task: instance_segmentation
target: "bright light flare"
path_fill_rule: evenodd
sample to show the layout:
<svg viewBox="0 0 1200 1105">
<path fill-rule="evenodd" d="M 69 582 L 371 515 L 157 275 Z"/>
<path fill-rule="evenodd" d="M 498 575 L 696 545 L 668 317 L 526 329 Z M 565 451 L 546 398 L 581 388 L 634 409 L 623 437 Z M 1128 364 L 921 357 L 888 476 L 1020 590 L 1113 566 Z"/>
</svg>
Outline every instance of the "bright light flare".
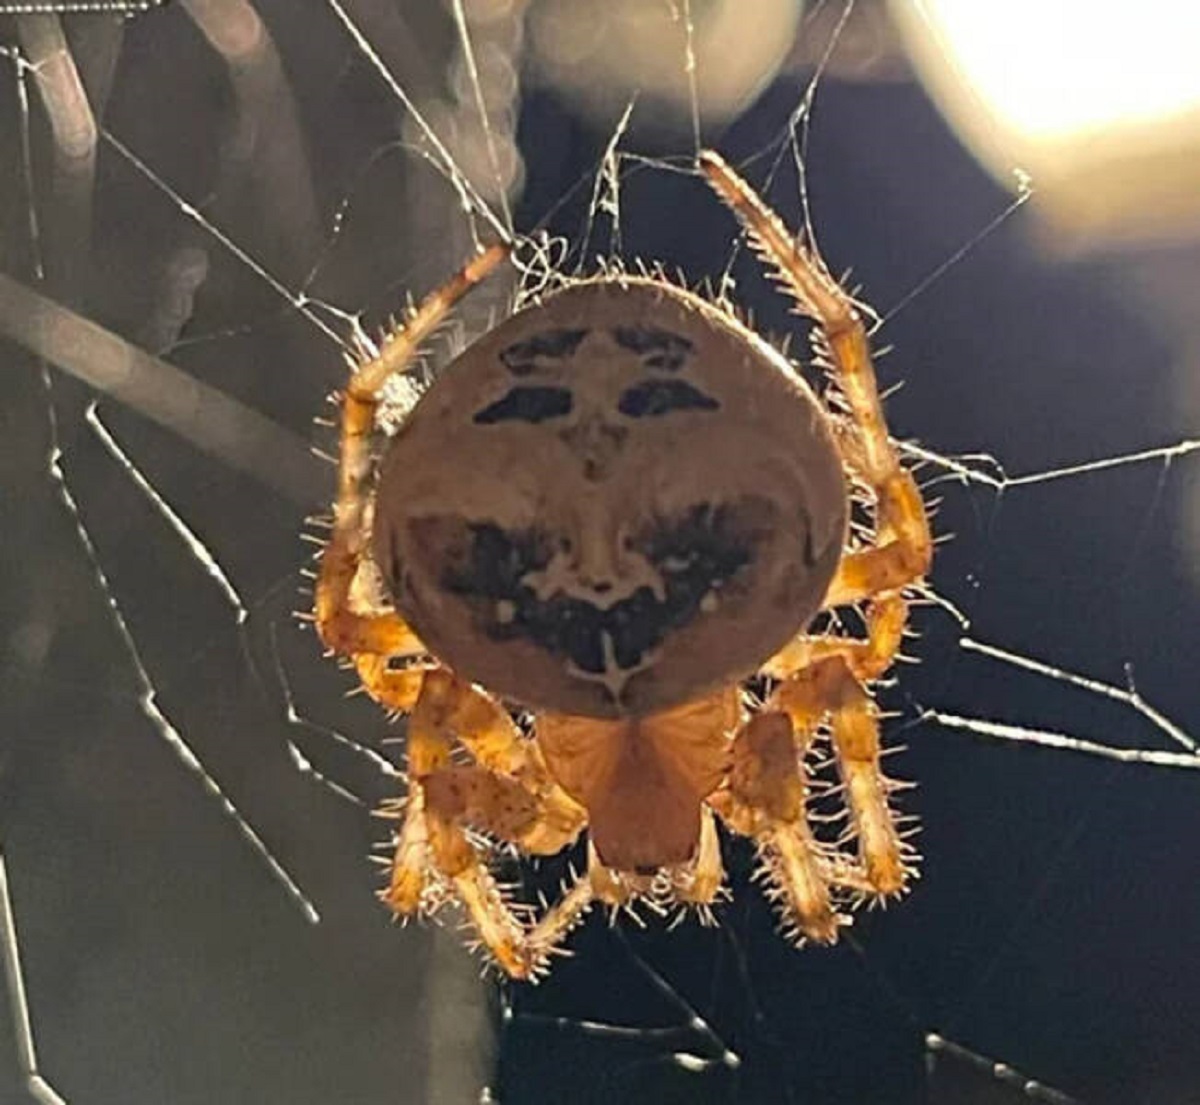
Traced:
<svg viewBox="0 0 1200 1105">
<path fill-rule="evenodd" d="M 1200 5 L 1174 0 L 1151 0 L 1133 8 L 1084 0 L 1010 0 L 1002 4 L 982 4 L 974 0 L 919 0 L 915 7 L 924 12 L 927 26 L 935 30 L 952 60 L 969 79 L 977 95 L 1009 130 L 1038 139 L 1063 138 L 1117 126 L 1153 124 L 1164 118 L 1200 108 Z"/>
<path fill-rule="evenodd" d="M 1030 172 L 1052 222 L 1077 238 L 1162 237 L 1184 226 L 1200 230 L 1200 9 L 1194 0 L 1145 0 L 1134 6 L 1088 0 L 1009 0 L 1000 4 L 974 0 L 893 0 L 892 10 L 917 71 L 961 137 L 987 167 L 1008 184 L 1016 167 Z"/>
</svg>

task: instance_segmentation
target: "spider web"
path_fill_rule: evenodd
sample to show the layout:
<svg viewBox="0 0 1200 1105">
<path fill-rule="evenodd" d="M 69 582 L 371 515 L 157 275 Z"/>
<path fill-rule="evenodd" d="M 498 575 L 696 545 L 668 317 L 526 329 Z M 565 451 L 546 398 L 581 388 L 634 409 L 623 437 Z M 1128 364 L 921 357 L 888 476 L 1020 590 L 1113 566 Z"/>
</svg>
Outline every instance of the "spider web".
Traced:
<svg viewBox="0 0 1200 1105">
<path fill-rule="evenodd" d="M 970 165 L 901 66 L 869 48 L 873 5 L 817 5 L 801 25 L 793 55 L 737 122 L 718 128 L 701 117 L 694 16 L 687 0 L 665 5 L 678 34 L 659 60 L 690 92 L 679 130 L 656 129 L 653 95 L 614 89 L 597 124 L 543 78 L 511 4 L 181 3 L 132 21 L 28 19 L 6 28 L 1 304 L 6 345 L 3 738 L 0 744 L 0 929 L 16 1042 L 7 1054 L 6 1099 L 79 1103 L 207 1100 L 981 1102 L 1181 1102 L 1196 1084 L 1195 831 L 1197 702 L 1189 655 L 1198 604 L 1185 573 L 1182 508 L 1198 448 L 1174 403 L 1166 339 L 1103 264 L 1052 269 L 1030 255 L 1026 218 Z M 891 424 L 940 506 L 941 547 L 914 657 L 884 694 L 895 773 L 921 783 L 905 806 L 923 817 L 924 877 L 901 907 L 863 916 L 835 951 L 790 949 L 747 879 L 749 856 L 731 856 L 735 895 L 715 927 L 588 923 L 550 979 L 538 989 L 485 987 L 454 933 L 384 925 L 364 856 L 382 833 L 367 811 L 395 788 L 387 723 L 295 628 L 299 519 L 329 496 L 331 470 L 305 452 L 321 397 L 342 379 L 341 343 L 444 278 L 483 237 L 515 225 L 535 266 L 590 269 L 598 258 L 654 258 L 725 289 L 775 335 L 796 325 L 734 238 L 733 223 L 689 171 L 701 139 L 742 164 L 792 224 L 811 218 L 831 264 L 849 264 L 881 321 L 876 340 Z M 103 129 L 90 160 L 86 133 L 52 132 L 38 100 L 47 70 L 68 93 L 76 65 Z M 508 288 L 483 290 L 430 355 L 435 362 L 504 307 Z M 105 330 L 75 332 L 76 313 Z M 30 358 L 28 344 L 70 373 Z"/>
</svg>

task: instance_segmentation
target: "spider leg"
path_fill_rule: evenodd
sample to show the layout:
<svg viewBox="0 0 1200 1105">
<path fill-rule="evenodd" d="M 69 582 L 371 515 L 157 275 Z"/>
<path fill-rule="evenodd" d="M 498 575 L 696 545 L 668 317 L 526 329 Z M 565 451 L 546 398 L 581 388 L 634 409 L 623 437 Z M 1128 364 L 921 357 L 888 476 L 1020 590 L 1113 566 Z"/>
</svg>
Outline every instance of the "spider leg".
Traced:
<svg viewBox="0 0 1200 1105">
<path fill-rule="evenodd" d="M 510 252 L 508 245 L 494 245 L 477 256 L 445 284 L 430 294 L 392 335 L 354 370 L 343 393 L 337 492 L 332 533 L 323 553 L 315 592 L 314 615 L 318 633 L 328 650 L 357 660 L 361 656 L 400 656 L 424 653 L 421 642 L 403 620 L 395 613 L 361 614 L 352 610 L 349 596 L 367 544 L 367 483 L 372 467 L 371 438 L 375 431 L 380 392 L 389 377 L 408 368 L 420 347 L 459 300 L 497 268 Z"/>
<path fill-rule="evenodd" d="M 614 870 L 603 863 L 594 845 L 588 842 L 588 865 L 585 874 L 575 875 L 558 900 L 529 931 L 526 941 L 527 955 L 531 974 L 541 973 L 548 967 L 549 959 L 596 902 L 607 905 L 614 913 L 640 896 L 653 893 L 652 876 Z M 672 891 L 677 901 L 703 908 L 710 906 L 719 894 L 724 878 L 718 837 L 711 809 L 704 808 L 698 853 L 694 862 L 671 870 Z"/>
<path fill-rule="evenodd" d="M 826 861 L 829 849 L 821 845 L 812 834 L 806 815 L 807 786 L 803 777 L 803 753 L 821 716 L 816 709 L 805 714 L 797 707 L 798 725 L 790 713 L 777 709 L 755 715 L 741 729 L 733 742 L 733 762 L 727 786 L 710 797 L 709 802 L 733 831 L 756 840 L 769 886 L 768 893 L 781 910 L 786 928 L 795 927 L 802 935 L 819 943 L 834 943 L 842 920 L 833 905 Z"/>
<path fill-rule="evenodd" d="M 631 904 L 639 897 L 653 893 L 653 876 L 617 870 L 605 865 L 593 843 L 589 841 L 587 849 L 587 870 L 581 875 L 575 875 L 558 900 L 545 914 L 529 933 L 528 942 L 529 953 L 536 972 L 546 969 L 549 959 L 574 927 L 582 920 L 592 905 L 598 902 L 609 907 L 614 919 L 618 910 Z M 686 899 L 705 906 L 714 898 L 721 883 L 719 843 L 711 815 L 706 809 L 701 834 L 700 854 L 695 865 L 697 883 L 710 880 L 714 855 L 717 871 L 717 880 L 710 897 Z M 699 870 L 703 864 L 707 872 L 702 877 Z"/>
<path fill-rule="evenodd" d="M 881 543 L 875 547 L 848 553 L 842 558 L 823 603 L 828 607 L 850 604 L 886 591 L 895 591 L 922 578 L 928 571 L 932 557 L 933 542 L 928 519 L 919 489 L 910 472 L 898 469 L 877 486 L 876 529 Z"/>
<path fill-rule="evenodd" d="M 848 461 L 871 487 L 876 497 L 877 547 L 845 555 L 831 586 L 825 605 L 833 606 L 856 601 L 884 591 L 897 589 L 922 577 L 928 570 L 932 555 L 932 539 L 921 494 L 911 475 L 903 469 L 888 434 L 871 359 L 868 336 L 857 304 L 832 276 L 815 246 L 791 234 L 777 215 L 719 155 L 707 150 L 700 154 L 699 165 L 709 183 L 747 229 L 753 248 L 774 267 L 775 274 L 802 313 L 818 324 L 818 346 L 832 366 L 856 432 L 842 445 Z"/>
<path fill-rule="evenodd" d="M 834 879 L 854 889 L 886 897 L 903 892 L 910 870 L 904 846 L 887 801 L 894 786 L 882 773 L 878 723 L 872 699 L 862 686 L 844 655 L 829 655 L 796 672 L 777 687 L 768 700 L 767 709 L 786 712 L 798 731 L 811 731 L 826 715 L 830 717 L 833 745 L 858 846 L 863 878 L 854 873 Z"/>
<path fill-rule="evenodd" d="M 851 419 L 838 438 L 846 464 L 869 486 L 875 497 L 875 545 L 844 555 L 824 601 L 827 608 L 872 599 L 867 612 L 869 635 L 865 641 L 799 638 L 767 664 L 766 673 L 785 677 L 767 702 L 767 709 L 787 712 L 799 733 L 830 715 L 834 748 L 858 842 L 862 874 L 835 863 L 830 872 L 835 882 L 887 896 L 902 891 L 907 873 L 903 847 L 887 802 L 890 785 L 881 772 L 878 727 L 872 702 L 862 684 L 883 675 L 898 650 L 906 618 L 906 603 L 899 591 L 928 572 L 933 545 L 926 511 L 916 482 L 903 467 L 889 437 L 872 365 L 867 331 L 858 305 L 832 276 L 814 244 L 792 235 L 768 205 L 714 152 L 700 154 L 700 168 L 707 180 L 746 228 L 753 248 L 768 262 L 800 313 L 816 322 L 816 345 L 830 367 Z"/>
<path fill-rule="evenodd" d="M 615 907 L 628 903 L 634 893 L 622 874 L 612 871 L 603 865 L 593 845 L 589 842 L 587 850 L 588 868 L 583 874 L 572 873 L 570 884 L 564 885 L 560 896 L 528 933 L 526 946 L 532 974 L 544 973 L 548 969 L 550 957 L 555 954 L 570 954 L 562 950 L 562 943 L 572 930 L 583 920 L 596 901 Z"/>
<path fill-rule="evenodd" d="M 760 668 L 760 674 L 783 680 L 818 661 L 834 656 L 842 657 L 859 682 L 867 683 L 881 678 L 891 666 L 899 651 L 907 622 L 908 604 L 898 592 L 876 595 L 866 608 L 867 637 L 863 639 L 834 636 L 797 636 Z"/>
<path fill-rule="evenodd" d="M 554 854 L 577 838 L 586 815 L 549 777 L 534 745 L 525 740 L 501 704 L 440 667 L 424 672 L 408 721 L 407 754 L 410 785 L 394 847 L 390 881 L 380 897 L 400 916 L 437 908 L 437 884 L 449 885 L 466 910 L 469 920 L 498 964 L 512 977 L 527 978 L 544 955 L 544 935 L 532 942 L 488 870 L 486 851 L 469 840 L 465 829 L 471 827 L 517 845 L 528 854 Z M 455 742 L 472 756 L 473 764 L 454 763 Z"/>
<path fill-rule="evenodd" d="M 416 702 L 422 688 L 426 674 L 435 670 L 437 666 L 431 663 L 421 663 L 398 669 L 389 669 L 388 654 L 360 653 L 352 657 L 363 687 L 376 702 L 397 713 L 409 713 Z"/>
<path fill-rule="evenodd" d="M 513 978 L 528 978 L 532 969 L 524 928 L 489 870 L 484 849 L 469 840 L 464 823 L 477 819 L 507 837 L 519 836 L 538 817 L 537 798 L 515 781 L 505 779 L 475 765 L 469 767 L 453 764 L 453 716 L 469 711 L 478 692 L 456 680 L 442 668 L 426 675 L 408 721 L 407 764 L 410 780 L 407 801 L 396 804 L 403 824 L 395 836 L 390 881 L 379 897 L 398 915 L 407 916 L 436 909 L 447 889 L 462 903 L 470 923 L 499 966 Z"/>
<path fill-rule="evenodd" d="M 869 655 L 871 642 L 819 640 L 809 642 L 818 651 L 831 651 L 790 674 L 772 693 L 763 711 L 751 719 L 735 737 L 728 786 L 710 797 L 709 803 L 733 830 L 757 841 L 773 899 L 780 905 L 786 923 L 816 942 L 833 943 L 844 919 L 836 910 L 832 894 L 835 888 L 881 897 L 901 893 L 911 869 L 887 801 L 891 786 L 881 773 L 878 728 L 872 702 L 851 666 L 851 659 Z M 834 749 L 858 846 L 858 863 L 851 863 L 814 836 L 808 823 L 804 756 L 813 735 L 826 716 L 830 718 Z M 846 655 L 839 646 L 850 646 Z"/>
<path fill-rule="evenodd" d="M 902 890 L 908 870 L 888 799 L 892 784 L 881 774 L 878 727 L 871 701 L 863 685 L 880 678 L 891 666 L 901 645 L 909 606 L 897 591 L 874 596 L 866 610 L 867 637 L 860 639 L 831 636 L 804 636 L 794 639 L 764 665 L 761 673 L 782 681 L 768 702 L 768 708 L 784 708 L 799 729 L 818 725 L 826 709 L 834 710 L 833 741 L 859 846 L 861 867 L 839 862 L 830 880 L 835 884 L 867 894 L 892 894 Z"/>
<path fill-rule="evenodd" d="M 447 796 L 446 812 L 453 811 L 474 826 L 521 847 L 528 854 L 551 855 L 575 840 L 586 821 L 585 811 L 550 776 L 537 745 L 524 737 L 506 709 L 492 697 L 453 676 L 448 669 L 440 668 L 426 674 L 421 692 L 428 723 L 441 732 L 452 735 L 471 756 L 473 765 L 438 769 L 445 778 L 438 787 L 450 786 L 459 793 Z"/>
<path fill-rule="evenodd" d="M 393 854 L 389 883 L 379 896 L 398 916 L 410 916 L 437 906 L 428 896 L 430 872 L 434 862 L 426 797 L 422 780 L 438 770 L 451 765 L 452 747 L 449 735 L 432 723 L 430 703 L 420 687 L 411 708 L 406 744 L 406 762 L 410 783 L 407 797 L 387 804 L 380 811 L 381 815 L 401 820 L 401 826 L 393 839 Z"/>
<path fill-rule="evenodd" d="M 684 904 L 700 907 L 702 917 L 710 919 L 712 915 L 706 911 L 717 899 L 723 886 L 725 874 L 720 851 L 720 843 L 712 811 L 706 804 L 702 809 L 700 838 L 695 859 L 689 864 L 677 866 L 671 870 L 672 891 L 677 901 Z"/>
</svg>

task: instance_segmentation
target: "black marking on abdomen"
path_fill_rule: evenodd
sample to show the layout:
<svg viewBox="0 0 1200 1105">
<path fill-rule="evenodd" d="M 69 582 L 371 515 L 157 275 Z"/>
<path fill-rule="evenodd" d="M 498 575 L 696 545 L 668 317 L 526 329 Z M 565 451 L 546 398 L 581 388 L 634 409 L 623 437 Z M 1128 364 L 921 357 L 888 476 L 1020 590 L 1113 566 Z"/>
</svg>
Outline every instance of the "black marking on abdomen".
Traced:
<svg viewBox="0 0 1200 1105">
<path fill-rule="evenodd" d="M 525 638 L 587 673 L 602 674 L 606 669 L 606 635 L 615 665 L 622 670 L 632 670 L 672 632 L 695 619 L 706 594 L 727 582 L 752 560 L 757 536 L 744 526 L 736 507 L 716 507 L 704 502 L 691 509 L 683 518 L 651 525 L 635 546 L 657 569 L 663 581 L 662 599 L 648 586 L 639 587 L 632 595 L 605 608 L 575 596 L 559 593 L 542 600 L 525 581 L 528 573 L 541 570 L 549 563 L 553 536 L 543 531 L 510 532 L 490 523 L 469 524 L 469 545 L 460 561 L 443 573 L 440 585 L 477 606 L 486 634 L 497 641 Z"/>
<path fill-rule="evenodd" d="M 712 411 L 720 408 L 719 402 L 684 380 L 674 379 L 650 379 L 626 389 L 621 395 L 617 406 L 620 413 L 633 418 L 654 417 L 681 410 L 701 410 Z"/>
<path fill-rule="evenodd" d="M 475 414 L 472 420 L 477 424 L 492 424 L 511 421 L 519 421 L 534 424 L 569 414 L 574 403 L 570 389 L 545 386 L 519 386 L 511 389 L 501 398 Z"/>
<path fill-rule="evenodd" d="M 620 346 L 643 356 L 644 367 L 668 371 L 675 371 L 681 368 L 687 356 L 692 353 L 694 346 L 691 340 L 673 332 L 650 326 L 617 326 L 611 332 L 613 337 Z"/>
<path fill-rule="evenodd" d="M 528 338 L 508 346 L 500 352 L 499 357 L 502 362 L 514 375 L 525 376 L 536 370 L 554 366 L 541 363 L 545 361 L 560 361 L 571 357 L 590 331 L 586 328 L 572 329 L 552 329 L 540 332 Z"/>
</svg>

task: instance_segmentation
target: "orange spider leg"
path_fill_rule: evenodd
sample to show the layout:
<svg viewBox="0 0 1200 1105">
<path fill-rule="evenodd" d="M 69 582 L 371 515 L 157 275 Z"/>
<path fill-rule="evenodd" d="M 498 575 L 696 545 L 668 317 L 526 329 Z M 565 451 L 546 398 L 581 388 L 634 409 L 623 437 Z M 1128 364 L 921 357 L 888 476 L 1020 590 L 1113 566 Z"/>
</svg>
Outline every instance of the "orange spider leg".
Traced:
<svg viewBox="0 0 1200 1105">
<path fill-rule="evenodd" d="M 505 709 L 483 692 L 456 678 L 447 668 L 426 671 L 409 717 L 407 741 L 410 787 L 402 827 L 397 834 L 390 883 L 380 896 L 397 914 L 408 915 L 437 904 L 426 891 L 430 876 L 450 881 L 471 922 L 497 963 L 512 977 L 528 977 L 549 951 L 543 936 L 531 942 L 488 871 L 486 854 L 467 839 L 463 828 L 468 825 L 515 844 L 529 854 L 553 854 L 575 840 L 585 821 L 584 811 L 551 780 L 534 747 L 525 740 Z M 473 757 L 473 764 L 454 764 L 451 758 L 455 741 Z"/>
<path fill-rule="evenodd" d="M 905 858 L 905 850 L 887 802 L 892 785 L 881 773 L 879 731 L 873 701 L 862 687 L 844 656 L 834 655 L 819 660 L 794 674 L 774 689 L 766 708 L 786 712 L 800 730 L 829 714 L 831 721 L 833 744 L 858 845 L 859 855 L 866 884 L 864 888 L 852 872 L 845 881 L 856 889 L 867 889 L 878 895 L 893 895 L 903 891 L 909 871 Z"/>
<path fill-rule="evenodd" d="M 817 250 L 791 234 L 781 220 L 717 153 L 706 151 L 700 154 L 700 167 L 711 186 L 745 226 L 754 249 L 773 266 L 776 275 L 803 314 L 818 324 L 821 342 L 831 362 L 857 432 L 854 440 L 846 443 L 847 458 L 875 492 L 879 546 L 844 557 L 825 600 L 828 607 L 853 602 L 885 590 L 895 590 L 922 577 L 929 569 L 933 544 L 924 505 L 914 479 L 902 467 L 888 435 L 871 360 L 868 337 L 858 306 L 832 276 Z"/>
<path fill-rule="evenodd" d="M 411 915 L 437 906 L 438 883 L 449 883 L 481 940 L 505 972 L 516 978 L 528 977 L 532 968 L 523 928 L 490 873 L 483 852 L 469 841 L 462 823 L 470 810 L 516 833 L 537 815 L 536 801 L 515 784 L 477 785 L 479 778 L 452 765 L 452 733 L 446 718 L 471 709 L 469 699 L 479 693 L 455 680 L 444 669 L 428 673 L 408 719 L 407 762 L 410 780 L 402 827 L 396 836 L 390 881 L 379 897 L 398 915 Z"/>
<path fill-rule="evenodd" d="M 615 911 L 649 890 L 650 878 L 613 870 L 604 864 L 591 841 L 587 848 L 588 865 L 585 873 L 572 875 L 571 880 L 563 886 L 561 895 L 528 932 L 521 950 L 520 962 L 524 972 L 513 977 L 532 978 L 548 971 L 550 956 L 571 954 L 561 946 L 568 935 L 584 918 L 596 901 L 609 906 Z"/>
<path fill-rule="evenodd" d="M 767 706 L 786 709 L 799 732 L 815 728 L 827 711 L 834 711 L 834 746 L 858 840 L 861 866 L 857 867 L 829 855 L 827 877 L 832 884 L 867 894 L 890 894 L 902 890 L 907 873 L 903 847 L 888 805 L 889 783 L 881 774 L 878 729 L 870 698 L 861 685 L 881 677 L 892 664 L 901 644 L 909 607 L 897 592 L 874 597 L 867 609 L 867 638 L 854 639 L 826 636 L 796 638 L 762 667 L 763 674 L 782 680 Z"/>
<path fill-rule="evenodd" d="M 524 738 L 507 710 L 492 697 L 453 676 L 448 669 L 442 668 L 427 673 L 421 692 L 429 723 L 440 732 L 451 735 L 470 753 L 475 765 L 454 768 L 453 798 L 445 789 L 451 778 L 439 784 L 448 799 L 447 813 L 464 803 L 459 813 L 468 823 L 518 845 L 527 853 L 548 855 L 560 851 L 577 837 L 585 821 L 585 811 L 552 780 L 536 745 Z"/>
<path fill-rule="evenodd" d="M 436 669 L 436 665 L 429 663 L 420 663 L 397 669 L 388 668 L 388 655 L 377 655 L 370 653 L 361 653 L 354 656 L 353 660 L 363 687 L 371 697 L 385 707 L 398 713 L 409 713 L 415 704 L 422 687 L 426 674 Z"/>
<path fill-rule="evenodd" d="M 823 944 L 835 942 L 842 918 L 835 911 L 823 862 L 829 852 L 814 838 L 806 817 L 807 786 L 803 777 L 803 754 L 822 715 L 816 710 L 805 711 L 798 702 L 794 710 L 771 709 L 752 718 L 735 737 L 728 786 L 710 798 L 710 803 L 733 830 L 756 841 L 769 885 L 768 894 L 780 908 L 787 928 L 794 926 L 806 937 Z"/>
<path fill-rule="evenodd" d="M 800 636 L 794 639 L 763 665 L 759 673 L 781 680 L 820 660 L 834 656 L 841 656 L 860 682 L 867 683 L 881 678 L 892 665 L 900 649 L 907 620 L 908 604 L 898 592 L 874 596 L 866 611 L 867 638 L 863 639 L 832 636 Z"/>
<path fill-rule="evenodd" d="M 827 607 L 850 604 L 886 591 L 894 591 L 919 580 L 928 572 L 932 557 L 933 541 L 921 494 L 911 474 L 898 467 L 882 484 L 877 484 L 876 529 L 882 543 L 873 548 L 851 552 L 844 556 L 831 583 L 824 602 Z"/>
<path fill-rule="evenodd" d="M 371 438 L 375 431 L 380 391 L 390 376 L 407 369 L 421 346 L 463 296 L 488 276 L 508 255 L 511 247 L 501 244 L 487 248 L 440 288 L 431 293 L 399 328 L 353 372 L 343 395 L 337 493 L 332 534 L 323 554 L 315 594 L 314 614 L 318 632 L 327 649 L 356 659 L 363 654 L 376 657 L 419 654 L 425 649 L 406 623 L 395 613 L 364 615 L 351 610 L 350 594 L 368 539 L 365 517 L 368 499 L 366 486 L 372 469 Z"/>
<path fill-rule="evenodd" d="M 707 910 L 717 899 L 723 887 L 725 875 L 715 821 L 710 807 L 706 804 L 702 809 L 701 831 L 696 856 L 692 863 L 675 867 L 671 871 L 672 890 L 675 897 L 681 903 L 701 907 L 701 918 L 711 923 L 711 913 Z"/>
<path fill-rule="evenodd" d="M 380 813 L 402 820 L 401 829 L 395 834 L 389 884 L 380 894 L 380 898 L 398 915 L 408 916 L 420 912 L 427 904 L 428 878 L 432 861 L 430 836 L 424 789 L 420 780 L 451 763 L 451 745 L 447 735 L 428 722 L 429 708 L 424 705 L 419 683 L 415 700 L 406 708 L 411 710 L 406 743 L 406 761 L 410 781 L 407 798 L 386 803 Z"/>
<path fill-rule="evenodd" d="M 925 508 L 915 481 L 902 467 L 888 435 L 871 360 L 868 337 L 859 308 L 833 278 L 816 248 L 791 234 L 780 219 L 716 153 L 702 153 L 699 166 L 712 187 L 746 227 L 753 247 L 769 263 L 800 312 L 817 323 L 818 349 L 827 355 L 856 432 L 840 435 L 846 461 L 870 486 L 876 498 L 876 546 L 844 556 L 824 601 L 827 608 L 875 597 L 868 619 L 871 631 L 867 642 L 794 642 L 786 659 L 794 673 L 774 691 L 767 708 L 789 712 L 798 731 L 804 732 L 814 713 L 831 715 L 834 746 L 857 836 L 867 885 L 878 894 L 894 894 L 902 890 L 907 872 L 901 842 L 887 804 L 888 784 L 881 774 L 878 727 L 870 698 L 859 681 L 879 677 L 897 650 L 904 625 L 904 601 L 898 590 L 928 572 L 933 544 Z"/>
<path fill-rule="evenodd" d="M 554 954 L 570 954 L 562 949 L 562 943 L 569 934 L 584 918 L 594 903 L 598 901 L 616 908 L 629 902 L 635 894 L 635 888 L 624 874 L 611 870 L 603 864 L 593 843 L 589 841 L 587 847 L 587 870 L 582 875 L 573 874 L 570 883 L 563 886 L 561 896 L 529 932 L 527 940 L 528 955 L 534 972 L 541 973 L 548 969 L 550 956 Z"/>
<path fill-rule="evenodd" d="M 621 871 L 608 866 L 601 857 L 594 841 L 589 840 L 587 850 L 587 871 L 585 877 L 590 889 L 592 899 L 608 906 L 615 910 L 632 902 L 639 893 L 649 889 L 649 878 L 629 871 Z"/>
<path fill-rule="evenodd" d="M 614 918 L 618 909 L 629 904 L 640 896 L 653 894 L 653 876 L 615 870 L 604 864 L 594 844 L 589 841 L 587 871 L 565 887 L 562 896 L 534 927 L 528 937 L 529 955 L 536 971 L 545 970 L 550 955 L 554 954 L 570 931 L 580 922 L 594 903 L 598 902 L 611 907 Z M 718 897 L 724 879 L 719 840 L 712 811 L 706 807 L 702 811 L 700 835 L 696 859 L 692 862 L 669 869 L 673 897 L 682 903 L 701 907 L 703 916 L 712 917 L 702 911 Z"/>
</svg>

